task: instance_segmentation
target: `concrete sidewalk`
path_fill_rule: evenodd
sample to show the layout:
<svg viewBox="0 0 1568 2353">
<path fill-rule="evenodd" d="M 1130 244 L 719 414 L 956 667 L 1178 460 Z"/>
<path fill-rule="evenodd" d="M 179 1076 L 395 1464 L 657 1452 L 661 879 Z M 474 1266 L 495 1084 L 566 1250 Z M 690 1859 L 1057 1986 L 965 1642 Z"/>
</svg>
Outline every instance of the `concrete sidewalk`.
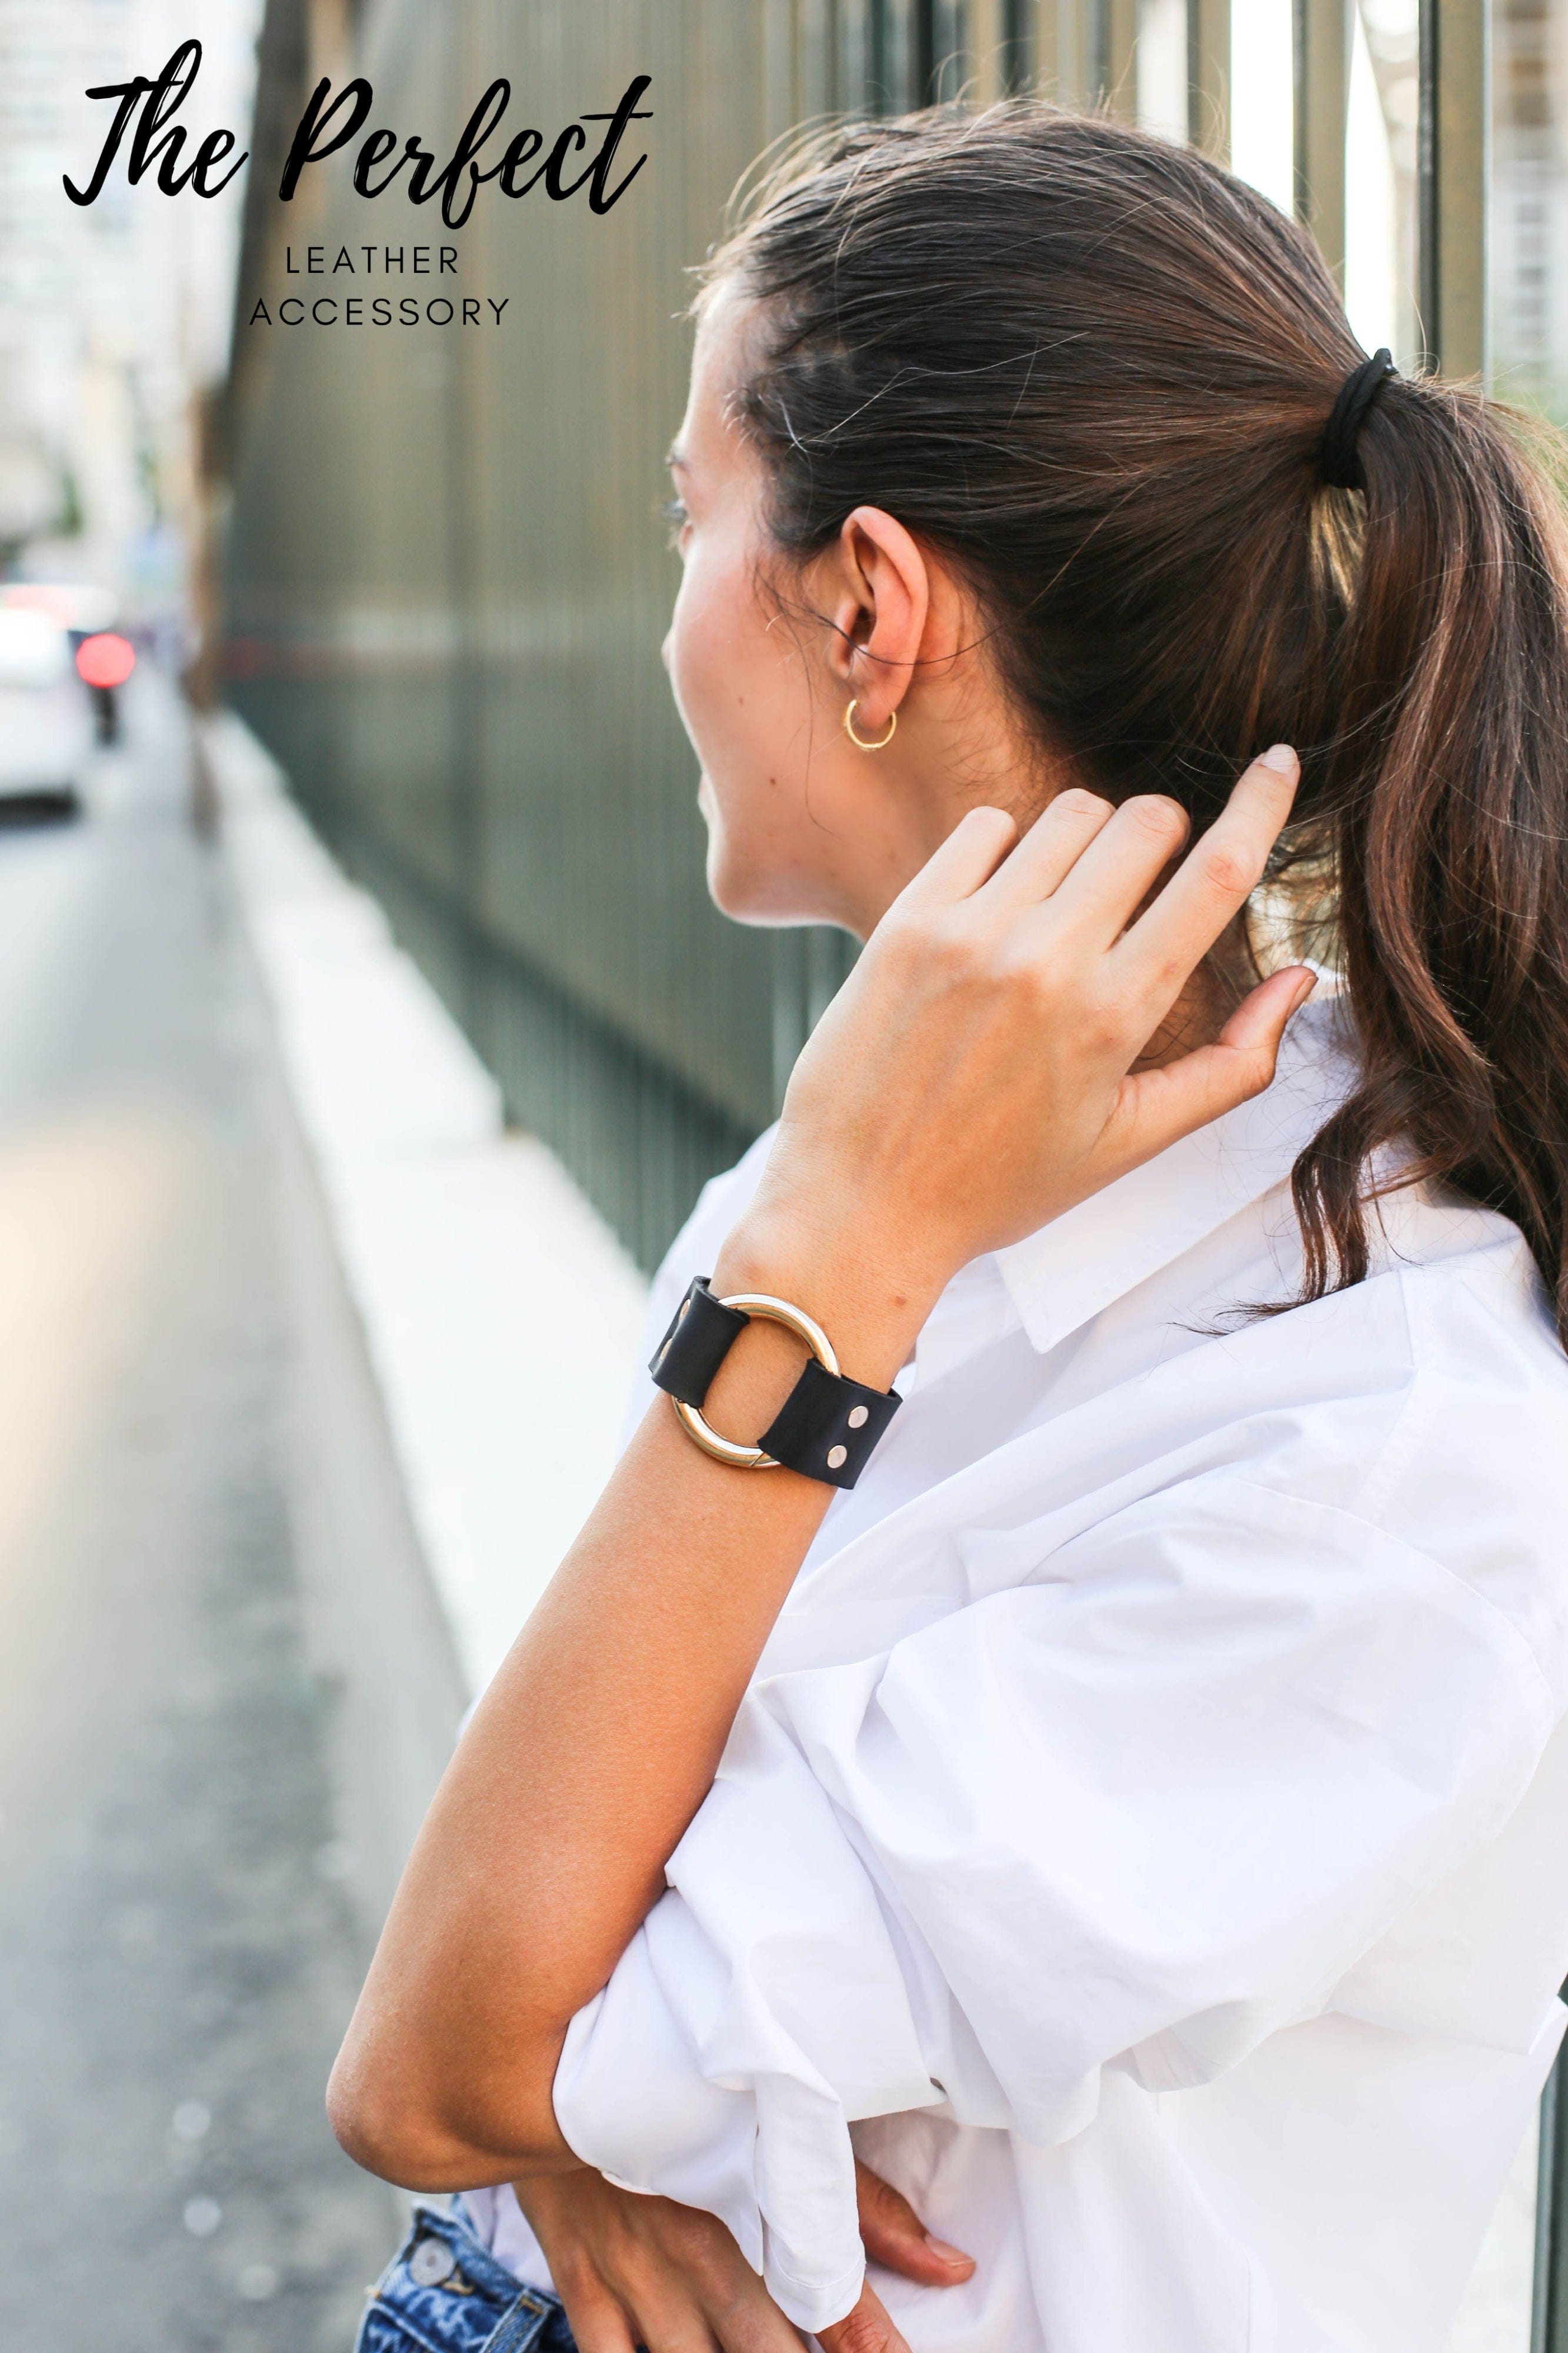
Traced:
<svg viewBox="0 0 1568 2353">
<path fill-rule="evenodd" d="M 216 788 L 226 853 L 274 1014 L 282 1067 L 321 1183 L 384 1398 L 415 1523 L 471 1691 L 487 1682 L 605 1484 L 619 1448 L 623 1410 L 643 1325 L 647 1282 L 552 1155 L 537 1139 L 506 1131 L 499 1087 L 411 960 L 395 943 L 380 906 L 342 875 L 287 794 L 279 770 L 238 719 L 226 713 L 203 726 L 202 745 Z"/>
</svg>

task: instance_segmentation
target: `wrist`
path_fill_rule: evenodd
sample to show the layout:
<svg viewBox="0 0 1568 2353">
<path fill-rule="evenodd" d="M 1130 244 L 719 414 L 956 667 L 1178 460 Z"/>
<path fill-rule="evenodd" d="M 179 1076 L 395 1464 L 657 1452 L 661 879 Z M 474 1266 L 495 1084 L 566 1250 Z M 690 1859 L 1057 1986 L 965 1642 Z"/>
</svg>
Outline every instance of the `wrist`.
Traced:
<svg viewBox="0 0 1568 2353">
<path fill-rule="evenodd" d="M 827 1333 L 845 1375 L 868 1386 L 886 1390 L 912 1354 L 915 1341 L 943 1284 L 933 1273 L 917 1281 L 903 1268 L 894 1274 L 873 1248 L 851 1247 L 804 1229 L 797 1221 L 762 1209 L 745 1213 L 721 1246 L 711 1278 L 711 1288 L 720 1298 L 746 1291 L 770 1293 L 802 1308 Z"/>
<path fill-rule="evenodd" d="M 538 2164 L 510 2177 L 510 2187 L 531 2222 L 581 2192 L 586 2179 L 600 2179 L 598 2172 L 571 2152 L 566 2150 L 558 2163 Z"/>
</svg>

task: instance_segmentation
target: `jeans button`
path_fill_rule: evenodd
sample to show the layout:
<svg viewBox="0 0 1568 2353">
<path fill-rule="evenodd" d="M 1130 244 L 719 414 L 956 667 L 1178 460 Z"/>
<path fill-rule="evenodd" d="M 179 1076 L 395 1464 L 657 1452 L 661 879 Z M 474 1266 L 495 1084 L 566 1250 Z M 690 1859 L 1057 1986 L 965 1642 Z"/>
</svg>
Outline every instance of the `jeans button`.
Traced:
<svg viewBox="0 0 1568 2353">
<path fill-rule="evenodd" d="M 416 2284 L 426 2287 L 437 2286 L 457 2270 L 457 2258 L 445 2241 L 433 2237 L 425 2237 L 418 2241 L 413 2250 L 408 2262 L 409 2275 Z"/>
</svg>

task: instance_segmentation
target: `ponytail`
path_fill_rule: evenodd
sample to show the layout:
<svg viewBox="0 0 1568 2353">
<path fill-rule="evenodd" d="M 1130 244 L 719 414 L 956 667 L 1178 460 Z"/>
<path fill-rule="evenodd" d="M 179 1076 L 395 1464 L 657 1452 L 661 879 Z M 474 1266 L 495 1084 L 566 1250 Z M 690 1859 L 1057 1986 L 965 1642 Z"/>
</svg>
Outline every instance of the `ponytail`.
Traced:
<svg viewBox="0 0 1568 2353">
<path fill-rule="evenodd" d="M 1362 428 L 1359 447 L 1364 501 L 1359 565 L 1332 661 L 1338 727 L 1325 759 L 1321 796 L 1331 839 L 1341 949 L 1363 1062 L 1360 1085 L 1298 1160 L 1292 1187 L 1307 1247 L 1308 1296 L 1363 1277 L 1368 1259 L 1364 1201 L 1384 1155 L 1399 1155 L 1392 1181 L 1437 1183 L 1510 1217 L 1530 1244 L 1568 1345 L 1568 617 L 1560 518 L 1552 496 L 1501 417 L 1475 396 L 1426 383 L 1389 382 Z"/>
<path fill-rule="evenodd" d="M 1286 881 L 1328 875 L 1363 1068 L 1355 1092 L 1300 1156 L 1293 1175 L 1310 1299 L 1364 1277 L 1377 1192 L 1425 1180 L 1504 1212 L 1529 1241 L 1568 1346 L 1568 599 L 1555 496 L 1516 426 L 1473 395 L 1421 380 L 1373 380 L 1315 246 L 1258 195 L 1201 157 L 1122 126 L 1016 102 L 973 117 L 946 109 L 820 138 L 760 187 L 708 278 L 735 277 L 758 306 L 759 332 L 733 406 L 766 464 L 771 534 L 783 557 L 803 563 L 829 543 L 858 503 L 879 504 L 945 554 L 976 592 L 1005 684 L 1036 737 L 1109 797 L 1163 790 L 1206 825 L 1258 749 L 1284 739 L 1303 755 Z M 1364 405 L 1350 466 L 1323 448 L 1338 398 L 1358 369 Z"/>
</svg>

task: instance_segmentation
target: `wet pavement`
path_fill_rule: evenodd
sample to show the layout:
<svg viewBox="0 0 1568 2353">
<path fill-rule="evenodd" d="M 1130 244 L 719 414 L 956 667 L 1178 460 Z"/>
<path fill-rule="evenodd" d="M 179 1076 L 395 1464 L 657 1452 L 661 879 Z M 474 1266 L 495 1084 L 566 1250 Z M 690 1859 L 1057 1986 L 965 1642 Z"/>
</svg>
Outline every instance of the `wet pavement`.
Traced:
<svg viewBox="0 0 1568 2353">
<path fill-rule="evenodd" d="M 348 2353 L 363 2300 L 398 2230 L 394 2195 L 343 2159 L 325 2126 L 321 2093 L 365 1957 L 333 1762 L 334 1678 L 311 1666 L 283 1414 L 294 1335 L 279 1258 L 278 1092 L 260 994 L 216 857 L 190 828 L 186 745 L 173 700 L 151 681 L 132 705 L 129 748 L 97 758 L 79 825 L 0 831 L 0 2188 L 10 2220 L 0 2278 L 0 2343 L 7 2353 Z"/>
</svg>

